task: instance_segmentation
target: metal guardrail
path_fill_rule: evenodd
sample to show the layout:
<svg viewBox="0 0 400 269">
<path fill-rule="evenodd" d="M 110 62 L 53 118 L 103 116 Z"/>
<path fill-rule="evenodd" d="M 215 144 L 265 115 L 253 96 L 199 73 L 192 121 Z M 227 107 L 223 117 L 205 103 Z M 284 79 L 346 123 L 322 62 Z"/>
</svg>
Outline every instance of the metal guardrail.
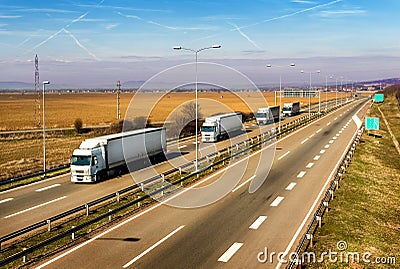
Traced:
<svg viewBox="0 0 400 269">
<path fill-rule="evenodd" d="M 334 192 L 339 186 L 340 181 L 343 179 L 343 175 L 346 171 L 346 167 L 347 168 L 356 149 L 356 147 L 360 140 L 361 134 L 357 134 L 353 141 L 352 145 L 347 151 L 345 156 L 341 162 L 338 169 L 325 194 L 320 203 L 318 208 L 314 214 L 313 218 L 301 240 L 299 245 L 294 253 L 296 254 L 291 257 L 297 257 L 290 261 L 290 263 L 287 268 L 290 269 L 294 268 L 296 266 L 301 266 L 303 259 L 303 255 L 299 254 L 304 253 L 308 246 L 313 246 L 313 236 L 318 228 L 320 228 L 322 224 L 322 218 L 329 209 L 329 203 L 333 198 Z M 360 131 L 363 132 L 363 127 Z"/>
<path fill-rule="evenodd" d="M 323 115 L 315 112 L 311 117 L 305 116 L 294 121 L 281 126 L 281 132 L 273 133 L 269 131 L 253 137 L 231 146 L 205 156 L 199 159 L 199 163 L 207 161 L 212 157 L 226 153 L 231 154 L 198 170 L 181 177 L 179 180 L 155 190 L 151 193 L 138 198 L 110 211 L 48 239 L 38 244 L 23 250 L 0 261 L 0 266 L 5 265 L 29 254 L 62 238 L 69 236 L 73 233 L 101 220 L 121 211 L 126 208 L 139 203 L 155 194 L 162 193 L 175 185 L 180 184 L 188 179 L 216 166 L 224 163 L 235 157 L 247 152 L 263 144 L 267 143 L 273 139 L 284 135 L 307 124 Z M 171 169 L 161 174 L 148 179 L 142 182 L 123 189 L 67 211 L 19 230 L 1 237 L 0 238 L 0 245 L 5 242 L 47 225 L 50 232 L 52 222 L 70 216 L 86 209 L 86 215 L 89 215 L 89 208 L 115 198 L 118 202 L 121 195 L 139 189 L 143 191 L 145 185 L 153 184 L 157 181 L 166 179 L 164 177 L 179 172 L 182 176 L 182 170 L 195 165 L 192 161 L 179 167 Z M 341 106 L 337 106 L 329 110 L 329 112 L 336 109 Z"/>
</svg>

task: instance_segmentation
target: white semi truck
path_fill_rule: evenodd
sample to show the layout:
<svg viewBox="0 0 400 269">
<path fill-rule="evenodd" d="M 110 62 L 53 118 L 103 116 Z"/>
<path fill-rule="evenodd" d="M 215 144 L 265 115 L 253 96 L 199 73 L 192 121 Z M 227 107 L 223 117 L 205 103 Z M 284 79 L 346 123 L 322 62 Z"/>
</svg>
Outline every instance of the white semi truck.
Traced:
<svg viewBox="0 0 400 269">
<path fill-rule="evenodd" d="M 269 106 L 271 107 L 267 107 L 259 108 L 256 114 L 256 121 L 258 125 L 264 125 L 272 123 L 279 120 L 280 114 L 280 106 Z"/>
<path fill-rule="evenodd" d="M 74 150 L 71 159 L 70 169 L 71 171 L 71 181 L 76 183 L 79 182 L 95 182 L 113 175 L 121 171 L 121 169 L 129 163 L 146 158 L 152 158 L 156 156 L 161 155 L 166 151 L 166 132 L 164 128 L 147 128 L 143 129 L 130 131 L 83 140 L 79 148 Z"/>
<path fill-rule="evenodd" d="M 202 125 L 201 132 L 202 138 L 202 142 L 215 142 L 227 136 L 231 133 L 242 129 L 242 117 L 241 113 L 226 113 L 228 114 L 223 114 L 210 117 L 207 117 Z"/>
<path fill-rule="evenodd" d="M 283 116 L 292 116 L 296 115 L 300 113 L 300 102 L 294 102 L 290 103 L 285 103 L 283 107 Z"/>
</svg>

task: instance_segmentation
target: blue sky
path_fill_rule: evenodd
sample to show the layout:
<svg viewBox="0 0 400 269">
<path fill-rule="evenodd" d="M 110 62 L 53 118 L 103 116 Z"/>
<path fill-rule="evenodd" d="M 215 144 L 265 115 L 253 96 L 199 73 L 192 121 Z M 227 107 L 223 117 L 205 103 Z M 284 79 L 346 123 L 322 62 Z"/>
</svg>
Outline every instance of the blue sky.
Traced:
<svg viewBox="0 0 400 269">
<path fill-rule="evenodd" d="M 238 0 L 216 1 L 142 1 L 102 0 L 94 1 L 64 0 L 56 1 L 0 0 L 0 81 L 18 81 L 31 82 L 33 78 L 33 61 L 35 54 L 39 54 L 41 77 L 60 85 L 73 82 L 77 86 L 112 84 L 116 81 L 145 80 L 164 69 L 177 64 L 193 61 L 193 54 L 171 49 L 177 45 L 195 49 L 221 43 L 222 49 L 202 52 L 199 56 L 202 60 L 226 64 L 242 72 L 259 84 L 276 82 L 278 73 L 294 81 L 303 81 L 303 77 L 286 68 L 266 70 L 265 65 L 269 63 L 278 66 L 294 61 L 299 69 L 322 71 L 320 80 L 324 81 L 326 76 L 332 74 L 354 80 L 399 77 L 400 40 L 399 35 L 400 23 L 397 19 L 400 1 L 394 0 L 369 1 L 363 0 L 262 0 L 242 1 Z"/>
</svg>

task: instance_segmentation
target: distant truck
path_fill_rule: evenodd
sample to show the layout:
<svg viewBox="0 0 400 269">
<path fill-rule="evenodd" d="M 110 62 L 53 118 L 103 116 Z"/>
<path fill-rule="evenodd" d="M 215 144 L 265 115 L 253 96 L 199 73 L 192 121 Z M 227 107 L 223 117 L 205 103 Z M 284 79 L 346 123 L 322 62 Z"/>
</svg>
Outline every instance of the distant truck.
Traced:
<svg viewBox="0 0 400 269">
<path fill-rule="evenodd" d="M 267 107 L 259 108 L 256 115 L 256 121 L 258 125 L 264 125 L 272 123 L 279 120 L 280 116 L 280 106 L 269 106 L 271 107 Z"/>
<path fill-rule="evenodd" d="M 283 116 L 292 116 L 296 115 L 300 113 L 300 102 L 294 102 L 290 103 L 285 103 L 283 107 Z"/>
<path fill-rule="evenodd" d="M 76 183 L 79 182 L 95 182 L 121 172 L 121 170 L 128 163 L 143 159 L 147 157 L 152 158 L 163 154 L 166 148 L 166 132 L 164 128 L 147 128 L 87 139 L 82 142 L 79 148 L 74 150 L 71 159 L 71 181 Z"/>
<path fill-rule="evenodd" d="M 242 129 L 242 113 L 226 113 L 228 114 L 223 114 L 210 117 L 207 117 L 202 125 L 201 132 L 202 138 L 202 142 L 216 142 L 221 139 L 227 136 L 231 133 Z"/>
</svg>

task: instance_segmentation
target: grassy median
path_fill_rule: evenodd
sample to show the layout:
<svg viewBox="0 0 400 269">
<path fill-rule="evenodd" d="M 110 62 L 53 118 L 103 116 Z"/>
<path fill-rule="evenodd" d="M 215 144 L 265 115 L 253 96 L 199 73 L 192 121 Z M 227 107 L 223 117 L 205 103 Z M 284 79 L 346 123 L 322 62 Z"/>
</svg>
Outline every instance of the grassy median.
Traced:
<svg viewBox="0 0 400 269">
<path fill-rule="evenodd" d="M 324 216 L 322 228 L 318 229 L 314 237 L 314 247 L 309 247 L 306 251 L 315 253 L 318 261 L 304 264 L 306 268 L 400 268 L 400 155 L 396 150 L 385 125 L 381 118 L 380 130 L 372 132 L 365 131 L 348 170 L 340 184 L 340 188 L 335 193 L 334 199 L 330 203 L 330 211 Z M 397 131 L 399 127 L 400 118 L 393 115 L 400 114 L 393 96 L 379 106 L 389 120 L 391 127 Z M 369 112 L 369 117 L 382 117 L 375 103 Z M 322 262 L 321 254 L 327 252 Z M 396 121 L 398 126 L 392 127 Z M 345 247 L 345 251 L 339 251 Z"/>
</svg>

